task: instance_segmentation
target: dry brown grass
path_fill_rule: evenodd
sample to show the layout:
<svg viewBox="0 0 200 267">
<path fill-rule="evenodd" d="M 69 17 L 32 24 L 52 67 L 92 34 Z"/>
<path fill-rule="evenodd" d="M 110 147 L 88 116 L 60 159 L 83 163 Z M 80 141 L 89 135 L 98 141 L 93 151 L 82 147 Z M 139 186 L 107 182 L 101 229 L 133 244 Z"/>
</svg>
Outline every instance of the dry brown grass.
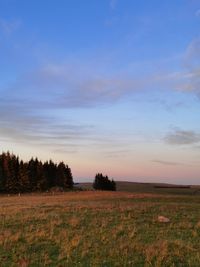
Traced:
<svg viewBox="0 0 200 267">
<path fill-rule="evenodd" d="M 40 195 L 4 196 L 0 198 L 0 266 L 64 266 L 121 266 L 188 266 L 195 267 L 200 261 L 199 229 L 200 209 L 200 198 L 185 196 L 177 196 L 149 194 L 138 194 L 119 192 L 90 192 L 75 192 L 52 195 L 48 194 Z M 170 224 L 164 225 L 157 222 L 157 215 L 165 215 L 171 219 Z"/>
</svg>

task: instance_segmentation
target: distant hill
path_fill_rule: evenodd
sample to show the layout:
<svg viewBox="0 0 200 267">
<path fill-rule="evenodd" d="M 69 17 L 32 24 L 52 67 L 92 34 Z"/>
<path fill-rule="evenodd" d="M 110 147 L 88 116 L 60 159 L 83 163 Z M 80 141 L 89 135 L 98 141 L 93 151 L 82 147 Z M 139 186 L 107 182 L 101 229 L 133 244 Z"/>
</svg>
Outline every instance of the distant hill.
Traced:
<svg viewBox="0 0 200 267">
<path fill-rule="evenodd" d="M 131 192 L 140 193 L 156 193 L 161 194 L 159 193 L 176 194 L 200 194 L 200 186 L 188 186 L 176 185 L 164 183 L 140 183 L 136 182 L 120 181 L 116 181 L 117 191 Z M 88 190 L 92 190 L 92 183 L 86 182 L 88 183 L 79 183 L 78 186 L 84 189 Z"/>
</svg>

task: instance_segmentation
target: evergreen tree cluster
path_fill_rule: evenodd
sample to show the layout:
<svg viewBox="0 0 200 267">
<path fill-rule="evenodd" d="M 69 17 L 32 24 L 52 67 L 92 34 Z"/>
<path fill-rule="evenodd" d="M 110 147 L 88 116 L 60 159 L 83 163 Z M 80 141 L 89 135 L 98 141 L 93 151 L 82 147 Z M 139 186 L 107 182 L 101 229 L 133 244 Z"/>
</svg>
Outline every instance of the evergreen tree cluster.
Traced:
<svg viewBox="0 0 200 267">
<path fill-rule="evenodd" d="M 64 189 L 73 189 L 73 179 L 71 169 L 66 165 L 62 162 L 56 164 L 50 160 L 43 163 L 36 158 L 31 160 L 27 162 L 24 162 L 14 155 L 8 152 L 0 154 L 0 193 L 18 193 L 27 192 L 44 191 L 48 190 L 53 187 L 61 187 Z"/>
<path fill-rule="evenodd" d="M 109 180 L 108 176 L 103 176 L 103 174 L 102 173 L 98 173 L 97 175 L 96 173 L 95 179 L 93 183 L 93 188 L 96 190 L 103 190 L 112 191 L 116 191 L 116 182 L 115 184 L 114 180 Z"/>
</svg>

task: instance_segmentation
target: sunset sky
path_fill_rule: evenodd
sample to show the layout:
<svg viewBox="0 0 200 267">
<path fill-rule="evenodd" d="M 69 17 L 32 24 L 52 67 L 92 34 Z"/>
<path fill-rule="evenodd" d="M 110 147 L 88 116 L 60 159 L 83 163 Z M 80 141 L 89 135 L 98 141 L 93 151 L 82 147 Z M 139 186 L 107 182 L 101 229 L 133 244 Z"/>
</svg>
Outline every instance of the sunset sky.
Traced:
<svg viewBox="0 0 200 267">
<path fill-rule="evenodd" d="M 1 152 L 9 150 L 26 160 L 36 156 L 42 160 L 52 159 L 57 162 L 62 160 L 71 167 L 75 181 L 92 181 L 96 172 L 101 172 L 117 180 L 190 184 L 200 184 L 200 0 L 170 0 L 166 1 L 154 0 L 8 0 L 0 0 L 0 138 Z"/>
</svg>

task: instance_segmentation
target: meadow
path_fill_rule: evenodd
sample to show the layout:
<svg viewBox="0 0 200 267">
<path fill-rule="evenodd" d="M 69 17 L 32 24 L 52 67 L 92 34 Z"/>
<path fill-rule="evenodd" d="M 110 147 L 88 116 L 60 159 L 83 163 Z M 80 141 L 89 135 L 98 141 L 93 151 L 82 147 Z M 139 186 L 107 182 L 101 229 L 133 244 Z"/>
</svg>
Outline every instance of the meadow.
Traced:
<svg viewBox="0 0 200 267">
<path fill-rule="evenodd" d="M 200 266 L 200 195 L 188 194 L 149 193 L 84 191 L 80 192 L 61 193 L 53 195 L 47 194 L 12 196 L 0 196 L 0 267 L 7 267 L 18 266 L 22 267 L 33 266 L 79 267 L 83 266 L 87 267 L 136 266 L 163 266 L 167 267 L 178 266 L 184 266 L 196 267 Z M 170 223 L 161 223 L 157 221 L 160 214 L 170 219 Z"/>
</svg>

